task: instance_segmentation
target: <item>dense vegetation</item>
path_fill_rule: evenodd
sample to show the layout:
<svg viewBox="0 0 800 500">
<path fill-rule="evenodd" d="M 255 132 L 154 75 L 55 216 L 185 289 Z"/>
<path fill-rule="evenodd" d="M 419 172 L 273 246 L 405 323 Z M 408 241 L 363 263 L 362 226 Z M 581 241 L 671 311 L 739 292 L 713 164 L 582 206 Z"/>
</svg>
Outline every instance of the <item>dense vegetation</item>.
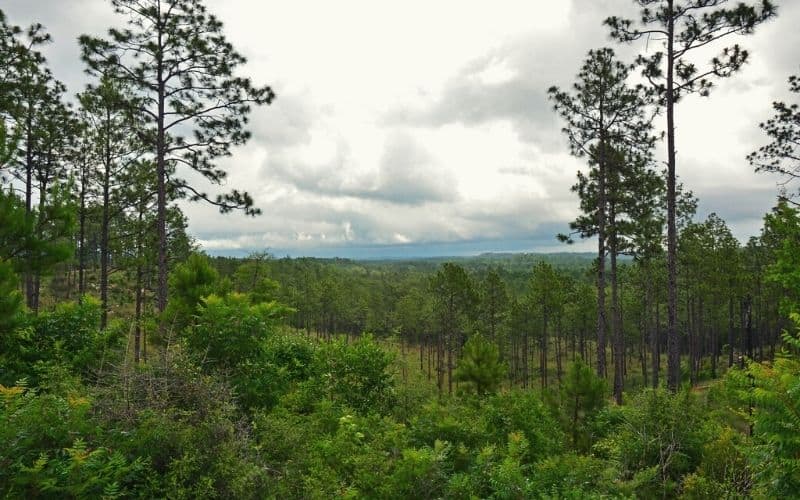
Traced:
<svg viewBox="0 0 800 500">
<path fill-rule="evenodd" d="M 729 35 L 747 34 L 776 13 L 770 2 L 725 8 L 724 2 L 652 0 L 642 17 L 643 29 L 614 16 L 605 21 L 618 41 L 635 42 L 651 27 L 668 38 L 663 55 L 637 59 L 649 85 L 631 86 L 632 67 L 617 60 L 612 49 L 591 50 L 570 91 L 553 87 L 548 94 L 562 119 L 572 153 L 588 160 L 574 187 L 582 212 L 560 239 L 596 238 L 597 254 L 487 254 L 470 258 L 375 261 L 277 257 L 261 252 L 244 259 L 206 256 L 195 246 L 177 201 L 191 199 L 258 216 L 253 199 L 240 190 L 211 198 L 187 178 L 220 183 L 226 175 L 214 162 L 250 137 L 244 126 L 251 105 L 270 104 L 275 94 L 233 73 L 244 60 L 225 39 L 221 25 L 199 0 L 111 0 L 130 25 L 104 39 L 80 37 L 83 58 L 93 82 L 70 103 L 37 47 L 50 40 L 40 25 L 19 29 L 0 12 L 0 489 L 3 497 L 350 498 L 791 498 L 800 492 L 800 212 L 790 192 L 783 193 L 758 234 L 742 245 L 718 215 L 696 220 L 696 199 L 676 181 L 672 108 L 686 93 L 709 94 L 712 78 L 733 76 L 748 56 L 741 48 L 725 49 L 708 74 L 684 61 L 685 53 Z M 755 169 L 797 178 L 800 129 L 798 104 L 774 103 L 775 117 L 761 125 L 771 142 L 748 157 Z M 668 114 L 668 171 L 655 166 L 657 109 Z M 798 77 L 790 77 L 790 91 L 799 92 Z"/>
</svg>

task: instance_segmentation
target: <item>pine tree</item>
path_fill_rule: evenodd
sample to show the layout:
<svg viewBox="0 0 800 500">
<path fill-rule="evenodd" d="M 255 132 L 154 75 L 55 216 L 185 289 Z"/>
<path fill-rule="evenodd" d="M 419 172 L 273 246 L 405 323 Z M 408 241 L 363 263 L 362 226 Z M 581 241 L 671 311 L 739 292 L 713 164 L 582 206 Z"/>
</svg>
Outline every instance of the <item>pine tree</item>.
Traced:
<svg viewBox="0 0 800 500">
<path fill-rule="evenodd" d="M 40 70 L 45 62 L 43 56 L 35 48 L 50 41 L 50 37 L 43 29 L 41 24 L 36 23 L 24 30 L 20 27 L 9 23 L 3 11 L 0 9 L 0 174 L 7 167 L 22 136 L 22 122 L 23 112 L 21 96 L 30 91 L 29 84 L 26 75 Z M 4 178 L 0 175 L 0 181 Z"/>
<path fill-rule="evenodd" d="M 605 48 L 590 51 L 580 71 L 572 93 L 551 86 L 548 92 L 556 111 L 567 123 L 563 130 L 569 140 L 570 149 L 573 155 L 587 158 L 595 171 L 588 176 L 595 178 L 594 197 L 581 197 L 581 208 L 584 213 L 571 227 L 582 237 L 598 237 L 597 309 L 597 373 L 604 378 L 606 372 L 606 260 L 608 241 L 607 227 L 608 219 L 608 184 L 612 162 L 613 148 L 621 148 L 647 156 L 655 140 L 650 125 L 652 118 L 644 112 L 648 97 L 637 87 L 629 87 L 626 82 L 629 75 L 629 68 L 617 60 L 612 49 Z M 590 178 L 579 172 L 579 186 L 588 184 Z M 568 236 L 560 235 L 561 241 L 571 241 Z"/>
<path fill-rule="evenodd" d="M 685 95 L 696 93 L 706 97 L 710 92 L 714 79 L 730 77 L 748 60 L 749 54 L 737 44 L 723 49 L 719 55 L 713 58 L 707 68 L 701 69 L 690 58 L 696 51 L 731 35 L 753 33 L 756 26 L 776 15 L 776 8 L 770 0 L 760 0 L 758 8 L 741 2 L 726 9 L 727 0 L 634 0 L 641 8 L 641 16 L 636 22 L 614 16 L 606 19 L 612 38 L 625 43 L 656 37 L 663 43 L 663 48 L 637 58 L 637 62 L 643 69 L 643 74 L 657 94 L 660 106 L 666 108 L 667 162 L 667 249 L 668 283 L 668 326 L 667 330 L 668 352 L 668 387 L 674 391 L 678 389 L 680 374 L 680 346 L 677 328 L 677 200 L 675 127 L 674 112 L 675 104 Z"/>
<path fill-rule="evenodd" d="M 569 422 L 568 428 L 571 430 L 572 446 L 579 449 L 589 449 L 591 445 L 591 435 L 589 431 L 588 424 L 594 415 L 605 405 L 607 388 L 605 380 L 599 377 L 593 372 L 591 367 L 579 358 L 569 366 L 563 383 L 560 388 L 561 406 Z"/>
<path fill-rule="evenodd" d="M 483 321 L 485 330 L 489 337 L 496 345 L 502 359 L 503 357 L 503 351 L 504 341 L 502 328 L 508 314 L 509 300 L 507 289 L 505 284 L 501 278 L 499 273 L 499 269 L 490 269 L 483 281 L 481 288 L 482 310 Z"/>
<path fill-rule="evenodd" d="M 781 183 L 784 193 L 784 197 L 791 197 L 791 193 L 786 192 L 786 185 L 792 181 L 800 178 L 800 103 L 774 102 L 772 106 L 775 112 L 774 116 L 765 122 L 761 123 L 760 127 L 772 141 L 749 155 L 748 159 L 751 165 L 759 172 L 775 173 L 785 178 Z M 789 78 L 789 90 L 796 94 L 800 94 L 800 76 L 794 75 Z"/>
<path fill-rule="evenodd" d="M 100 279 L 101 329 L 106 327 L 108 315 L 108 296 L 110 267 L 111 221 L 113 215 L 120 215 L 125 208 L 119 192 L 126 172 L 130 169 L 131 164 L 140 158 L 143 148 L 140 138 L 143 133 L 142 124 L 132 109 L 137 103 L 128 96 L 128 92 L 119 81 L 108 75 L 103 75 L 96 86 L 89 86 L 86 91 L 78 96 L 81 107 L 81 117 L 86 130 L 85 145 L 87 156 L 79 160 L 85 162 L 87 158 L 94 163 L 95 176 L 84 172 L 85 165 L 81 164 L 79 169 L 81 176 L 81 201 L 85 195 L 84 181 L 93 180 L 94 190 L 99 193 L 100 216 Z M 79 272 L 83 276 L 83 267 Z M 84 217 L 84 209 L 80 212 Z"/>
<path fill-rule="evenodd" d="M 445 263 L 437 273 L 431 278 L 430 285 L 434 300 L 435 315 L 438 323 L 437 350 L 437 384 L 440 394 L 444 389 L 445 369 L 448 374 L 448 393 L 452 393 L 454 358 L 455 354 L 461 347 L 465 338 L 469 316 L 473 314 L 476 307 L 477 299 L 473 282 L 463 267 L 453 263 Z"/>
<path fill-rule="evenodd" d="M 116 12 L 127 17 L 128 29 L 110 29 L 106 40 L 85 35 L 80 37 L 84 60 L 94 74 L 110 73 L 130 87 L 141 103 L 139 109 L 152 128 L 150 147 L 156 168 L 158 256 L 157 308 L 162 313 L 167 304 L 168 248 L 167 221 L 168 192 L 215 204 L 223 213 L 240 208 L 251 216 L 260 213 L 247 193 L 235 190 L 212 198 L 178 175 L 180 166 L 198 174 L 214 184 L 220 184 L 228 174 L 214 163 L 218 158 L 230 155 L 231 147 L 245 143 L 250 136 L 245 127 L 251 105 L 269 104 L 275 96 L 269 87 L 254 87 L 249 79 L 235 76 L 235 71 L 247 61 L 224 37 L 221 22 L 206 9 L 201 0 L 110 0 Z"/>
<path fill-rule="evenodd" d="M 491 342 L 478 333 L 468 339 L 463 348 L 463 354 L 459 361 L 454 375 L 456 379 L 467 383 L 473 388 L 479 397 L 496 391 L 505 375 L 508 368 L 500 360 L 500 356 L 497 347 Z"/>
</svg>

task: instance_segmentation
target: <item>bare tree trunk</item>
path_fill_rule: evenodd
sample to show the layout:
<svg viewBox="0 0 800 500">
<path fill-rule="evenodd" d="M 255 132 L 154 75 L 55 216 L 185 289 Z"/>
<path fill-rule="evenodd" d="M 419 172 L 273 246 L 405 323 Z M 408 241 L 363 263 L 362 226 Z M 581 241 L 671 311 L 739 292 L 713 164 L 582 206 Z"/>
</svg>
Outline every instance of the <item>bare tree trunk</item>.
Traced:
<svg viewBox="0 0 800 500">
<path fill-rule="evenodd" d="M 529 344 L 528 331 L 526 330 L 523 335 L 522 351 L 521 355 L 522 363 L 522 375 L 523 387 L 526 388 L 528 387 L 529 375 L 529 367 L 528 363 L 529 357 Z"/>
<path fill-rule="evenodd" d="M 728 303 L 728 344 L 729 348 L 728 359 L 728 368 L 732 367 L 734 362 L 734 302 L 733 295 L 730 295 Z"/>
<path fill-rule="evenodd" d="M 167 206 L 167 193 L 166 178 L 167 174 L 166 155 L 166 138 L 165 123 L 166 89 L 164 77 L 166 70 L 163 66 L 162 53 L 165 42 L 161 27 L 156 27 L 159 31 L 158 35 L 157 80 L 157 120 L 156 143 L 157 191 L 157 213 L 156 220 L 158 244 L 158 251 L 157 262 L 158 268 L 156 292 L 156 304 L 159 315 L 166 310 L 168 290 L 168 246 L 166 226 L 167 220 L 166 210 Z M 159 329 L 162 333 L 166 326 L 163 319 L 159 317 Z M 158 11 L 158 17 L 161 18 L 162 13 Z"/>
<path fill-rule="evenodd" d="M 556 353 L 557 378 L 560 383 L 562 376 L 562 358 L 562 333 L 561 318 L 559 317 L 557 321 Z"/>
<path fill-rule="evenodd" d="M 86 186 L 87 182 L 86 169 L 86 159 L 83 164 L 81 170 L 80 208 L 79 217 L 78 267 L 78 290 L 79 300 L 82 300 L 85 293 L 85 255 L 86 251 L 85 246 L 86 205 Z"/>
<path fill-rule="evenodd" d="M 102 212 L 100 249 L 101 253 L 100 285 L 101 307 L 101 329 L 105 329 L 107 324 L 108 310 L 109 240 L 110 183 L 112 157 L 111 159 L 110 136 L 110 110 L 106 108 L 106 129 L 104 149 L 103 198 Z"/>
<path fill-rule="evenodd" d="M 140 361 L 141 345 L 141 339 L 142 333 L 141 324 L 142 302 L 143 302 L 142 291 L 143 284 L 142 280 L 143 272 L 141 263 L 137 265 L 136 291 L 135 298 L 135 320 L 134 343 L 134 360 L 137 365 Z"/>
<path fill-rule="evenodd" d="M 26 148 L 25 171 L 25 191 L 26 215 L 31 217 L 32 211 L 33 173 L 34 166 L 33 161 L 33 114 L 34 112 L 32 103 L 29 101 L 27 106 L 26 125 Z M 35 312 L 34 301 L 34 278 L 32 270 L 26 270 L 25 275 L 25 284 L 26 304 L 29 309 Z"/>
<path fill-rule="evenodd" d="M 666 103 L 667 111 L 667 152 L 668 156 L 667 169 L 667 256 L 668 278 L 668 319 L 667 324 L 668 368 L 667 385 L 671 391 L 676 392 L 680 384 L 680 346 L 677 328 L 678 299 L 677 294 L 677 239 L 676 216 L 676 165 L 674 111 L 674 0 L 668 0 L 667 45 Z"/>
<path fill-rule="evenodd" d="M 695 358 L 696 354 L 695 345 L 695 340 L 696 336 L 695 332 L 696 328 L 695 303 L 693 299 L 687 297 L 686 302 L 686 314 L 688 339 L 689 359 L 689 369 L 690 383 L 692 386 L 696 386 L 695 363 Z"/>
<path fill-rule="evenodd" d="M 541 384 L 543 389 L 548 386 L 547 373 L 547 366 L 548 362 L 547 357 L 548 329 L 548 323 L 549 321 L 548 314 L 543 314 L 543 329 L 540 348 L 540 360 Z"/>
<path fill-rule="evenodd" d="M 618 277 L 616 231 L 615 225 L 615 208 L 613 202 L 610 205 L 610 219 L 612 226 L 609 236 L 610 247 L 612 302 L 611 306 L 613 337 L 614 367 L 614 397 L 617 405 L 623 405 L 623 399 L 622 395 L 624 383 L 624 372 L 625 352 L 624 339 L 620 322 L 620 310 Z"/>
</svg>

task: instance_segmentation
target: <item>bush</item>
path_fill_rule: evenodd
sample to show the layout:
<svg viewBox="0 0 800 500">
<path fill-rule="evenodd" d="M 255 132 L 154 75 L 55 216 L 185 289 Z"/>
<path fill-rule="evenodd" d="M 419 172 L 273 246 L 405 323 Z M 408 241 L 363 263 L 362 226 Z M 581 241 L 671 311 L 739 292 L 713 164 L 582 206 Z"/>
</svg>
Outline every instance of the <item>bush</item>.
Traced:
<svg viewBox="0 0 800 500">
<path fill-rule="evenodd" d="M 463 353 L 455 372 L 455 379 L 468 383 L 467 387 L 471 389 L 480 397 L 488 393 L 495 393 L 507 372 L 507 367 L 501 362 L 497 346 L 478 335 L 472 335 L 463 347 Z"/>
<path fill-rule="evenodd" d="M 507 436 L 514 432 L 522 432 L 529 445 L 527 451 L 522 459 L 522 464 L 532 464 L 540 459 L 560 452 L 564 438 L 557 423 L 537 394 L 531 391 L 523 391 L 517 390 L 501 394 L 489 399 L 483 409 L 484 424 L 492 443 L 505 443 Z"/>
<path fill-rule="evenodd" d="M 604 443 L 600 443 L 600 448 L 607 447 L 619 462 L 624 476 L 632 479 L 636 496 L 657 496 L 674 494 L 677 490 L 681 476 L 694 470 L 700 462 L 704 444 L 717 428 L 709 428 L 694 395 L 686 391 L 674 395 L 662 389 L 647 389 L 635 397 L 628 406 L 622 407 L 622 421 L 616 432 Z"/>
<path fill-rule="evenodd" d="M 566 453 L 566 454 L 549 457 L 534 465 L 532 477 L 532 489 L 543 494 L 550 495 L 554 498 L 588 498 L 594 496 L 599 497 L 613 493 L 610 487 L 613 483 L 616 472 L 611 466 L 602 460 L 593 457 L 578 455 L 574 453 Z"/>
<path fill-rule="evenodd" d="M 210 260 L 204 254 L 192 253 L 186 261 L 179 263 L 170 274 L 169 279 L 170 299 L 167 309 L 164 313 L 165 317 L 173 326 L 177 330 L 181 330 L 192 323 L 193 318 L 203 298 L 217 292 L 218 274 L 211 264 Z"/>
<path fill-rule="evenodd" d="M 392 362 L 392 356 L 381 348 L 371 336 L 365 336 L 349 344 L 341 339 L 321 344 L 315 353 L 311 371 L 313 376 L 302 385 L 304 404 L 306 406 L 322 399 L 328 399 L 362 414 L 374 412 L 388 414 L 391 410 L 394 400 L 393 378 L 388 370 Z"/>
<path fill-rule="evenodd" d="M 106 349 L 118 345 L 124 339 L 109 332 L 99 332 L 100 305 L 96 300 L 86 296 L 81 303 L 72 302 L 59 304 L 53 312 L 42 313 L 37 316 L 28 318 L 27 325 L 17 328 L 6 338 L 3 352 L 0 356 L 0 383 L 8 385 L 14 384 L 19 379 L 26 378 L 30 387 L 39 384 L 38 372 L 42 371 L 42 365 L 62 366 L 71 373 L 85 376 L 91 374 L 94 369 L 98 368 Z"/>
<path fill-rule="evenodd" d="M 266 478 L 256 458 L 256 447 L 250 436 L 250 425 L 241 418 L 230 388 L 214 375 L 205 374 L 192 360 L 176 349 L 164 352 L 164 359 L 143 367 L 123 367 L 117 372 L 107 374 L 103 381 L 104 385 L 97 388 L 93 414 L 107 431 L 107 442 L 128 458 L 141 457 L 151 466 L 153 473 L 150 478 L 153 497 L 187 498 L 260 498 L 266 495 Z"/>
<path fill-rule="evenodd" d="M 90 417 L 91 401 L 76 386 L 69 395 L 41 394 L 22 386 L 6 387 L 0 386 L 0 497 L 103 497 L 112 498 L 133 495 L 146 495 L 149 471 L 147 460 L 139 458 L 128 459 L 125 455 L 101 444 L 103 432 Z"/>
<path fill-rule="evenodd" d="M 752 483 L 752 477 L 747 458 L 742 451 L 745 446 L 746 437 L 730 428 L 725 428 L 716 439 L 707 443 L 703 448 L 702 461 L 696 472 L 686 477 L 683 482 L 683 497 L 688 498 L 743 498 L 749 496 Z"/>
<path fill-rule="evenodd" d="M 275 303 L 267 303 L 251 305 L 247 297 L 240 294 L 231 294 L 223 298 L 213 295 L 206 297 L 202 306 L 198 308 L 195 324 L 185 331 L 184 335 L 191 350 L 203 359 L 204 363 L 219 368 L 234 368 L 240 363 L 249 359 L 259 359 L 263 351 L 263 342 L 275 333 L 279 322 L 287 309 Z"/>
<path fill-rule="evenodd" d="M 393 473 L 388 479 L 389 486 L 394 498 L 409 498 L 430 499 L 441 498 L 447 481 L 449 457 L 452 447 L 449 443 L 442 441 L 436 441 L 432 447 L 424 447 L 416 449 L 405 449 Z"/>
</svg>

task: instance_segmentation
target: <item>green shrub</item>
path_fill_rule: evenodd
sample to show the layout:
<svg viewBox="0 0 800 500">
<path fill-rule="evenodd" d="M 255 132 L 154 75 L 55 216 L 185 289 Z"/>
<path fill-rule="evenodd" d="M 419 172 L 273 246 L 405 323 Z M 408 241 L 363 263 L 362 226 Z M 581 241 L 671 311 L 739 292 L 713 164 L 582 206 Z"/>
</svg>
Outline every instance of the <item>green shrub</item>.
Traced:
<svg viewBox="0 0 800 500">
<path fill-rule="evenodd" d="M 429 499 L 442 498 L 449 474 L 448 465 L 450 461 L 449 455 L 453 449 L 449 443 L 442 441 L 436 441 L 432 447 L 413 448 L 403 450 L 402 457 L 398 462 L 392 475 L 387 479 L 393 498 L 408 498 Z"/>
<path fill-rule="evenodd" d="M 322 399 L 328 399 L 363 414 L 374 412 L 389 414 L 394 400 L 394 382 L 389 370 L 393 357 L 380 347 L 371 336 L 366 336 L 350 343 L 340 339 L 321 344 L 315 352 L 311 370 L 313 376 L 306 382 L 302 384 L 306 406 Z"/>
<path fill-rule="evenodd" d="M 95 417 L 108 429 L 106 440 L 127 457 L 142 457 L 153 469 L 152 482 L 153 496 L 176 498 L 261 498 L 267 490 L 265 475 L 256 458 L 256 446 L 250 436 L 251 431 L 248 421 L 242 419 L 231 389 L 215 375 L 205 373 L 177 348 L 164 353 L 164 359 L 143 367 L 121 367 L 119 373 L 109 373 L 96 391 Z"/>
<path fill-rule="evenodd" d="M 532 489 L 537 492 L 557 498 L 587 498 L 595 495 L 599 497 L 603 494 L 610 494 L 616 471 L 607 463 L 597 458 L 569 453 L 546 458 L 534 465 L 532 476 Z"/>
<path fill-rule="evenodd" d="M 632 478 L 633 490 L 637 496 L 675 495 L 681 476 L 695 470 L 700 462 L 704 444 L 718 430 L 706 421 L 694 396 L 687 390 L 674 395 L 662 389 L 647 389 L 632 399 L 630 404 L 622 408 L 622 421 L 617 430 L 604 442 L 599 444 L 600 448 L 607 448 L 613 457 L 619 461 L 624 477 Z"/>
<path fill-rule="evenodd" d="M 467 383 L 467 387 L 481 397 L 488 393 L 494 393 L 500 385 L 507 372 L 507 367 L 501 362 L 498 350 L 495 344 L 476 334 L 469 338 L 463 348 L 462 356 L 459 360 L 455 373 L 455 379 Z"/>
<path fill-rule="evenodd" d="M 413 417 L 410 424 L 412 440 L 416 447 L 433 446 L 436 441 L 448 442 L 456 446 L 464 446 L 470 449 L 479 449 L 493 441 L 489 439 L 480 407 L 456 401 L 442 402 L 432 401 L 420 408 L 417 415 Z"/>
<path fill-rule="evenodd" d="M 247 297 L 240 294 L 231 294 L 225 297 L 209 295 L 198 308 L 195 324 L 187 329 L 184 334 L 190 349 L 203 359 L 203 363 L 220 368 L 233 368 L 242 361 L 260 358 L 263 351 L 263 342 L 275 333 L 276 329 L 286 310 L 283 306 L 273 303 L 251 305 Z"/>
<path fill-rule="evenodd" d="M 41 313 L 37 316 L 28 318 L 27 324 L 14 330 L 5 338 L 3 351 L 0 355 L 0 383 L 8 385 L 15 383 L 18 379 L 26 378 L 31 386 L 39 385 L 38 373 L 46 369 L 42 365 L 50 366 L 61 365 L 71 373 L 88 376 L 98 367 L 105 352 L 110 348 L 120 344 L 123 339 L 112 332 L 99 332 L 100 305 L 96 300 L 86 296 L 81 303 L 70 302 L 59 304 L 54 311 Z"/>
<path fill-rule="evenodd" d="M 542 458 L 561 452 L 564 437 L 559 428 L 558 424 L 537 394 L 531 391 L 516 390 L 500 394 L 488 400 L 482 409 L 484 424 L 491 441 L 498 444 L 504 444 L 508 435 L 514 432 L 522 432 L 529 445 L 527 451 L 522 459 L 522 464 L 531 464 Z"/>
<path fill-rule="evenodd" d="M 702 461 L 696 472 L 684 478 L 682 489 L 682 496 L 686 498 L 743 498 L 749 496 L 752 483 L 752 475 L 746 455 L 742 451 L 748 444 L 745 436 L 730 428 L 725 428 L 715 439 L 705 444 L 702 453 Z"/>
<path fill-rule="evenodd" d="M 102 497 L 113 498 L 147 493 L 150 470 L 147 460 L 138 457 L 129 459 L 119 451 L 102 444 L 103 432 L 90 417 L 91 401 L 76 388 L 68 395 L 43 394 L 18 386 L 10 387 L 0 386 L 0 496 L 7 497 Z"/>
<path fill-rule="evenodd" d="M 198 307 L 201 303 L 203 298 L 219 291 L 217 286 L 219 277 L 217 272 L 213 267 L 208 257 L 198 253 L 192 253 L 187 259 L 176 266 L 170 274 L 169 279 L 170 300 L 167 308 L 164 312 L 165 319 L 170 323 L 175 330 L 179 331 L 192 323 Z"/>
</svg>

